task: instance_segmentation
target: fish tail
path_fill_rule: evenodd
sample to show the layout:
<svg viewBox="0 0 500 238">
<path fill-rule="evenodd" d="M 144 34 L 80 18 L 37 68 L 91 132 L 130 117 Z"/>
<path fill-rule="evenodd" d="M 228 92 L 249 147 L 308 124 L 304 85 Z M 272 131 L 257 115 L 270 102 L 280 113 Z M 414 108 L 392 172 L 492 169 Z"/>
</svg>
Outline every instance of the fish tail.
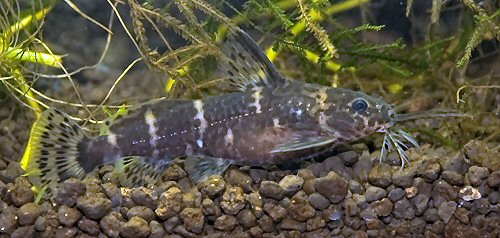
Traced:
<svg viewBox="0 0 500 238">
<path fill-rule="evenodd" d="M 33 190 L 40 193 L 44 196 L 57 195 L 57 186 L 59 182 L 71 177 L 78 178 L 83 178 L 86 174 L 79 160 L 79 145 L 81 141 L 87 138 L 79 125 L 66 114 L 53 108 L 49 108 L 43 112 L 39 118 L 34 124 L 31 130 L 30 138 L 24 155 L 20 163 L 25 174 L 33 185 Z"/>
</svg>

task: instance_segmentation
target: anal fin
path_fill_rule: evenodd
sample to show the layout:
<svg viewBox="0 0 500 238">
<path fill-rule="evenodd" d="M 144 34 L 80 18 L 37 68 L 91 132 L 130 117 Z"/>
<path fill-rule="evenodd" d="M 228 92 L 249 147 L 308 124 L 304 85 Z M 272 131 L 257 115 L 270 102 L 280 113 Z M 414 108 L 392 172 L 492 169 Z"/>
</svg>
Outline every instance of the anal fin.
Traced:
<svg viewBox="0 0 500 238">
<path fill-rule="evenodd" d="M 172 161 L 167 159 L 157 160 L 151 161 L 152 159 L 136 156 L 132 156 L 128 157 L 125 157 L 116 161 L 115 164 L 115 172 L 121 185 L 128 187 L 135 187 L 142 186 L 148 184 L 152 184 L 156 183 L 165 170 L 171 165 Z"/>
<path fill-rule="evenodd" d="M 227 169 L 231 163 L 231 161 L 226 159 L 209 157 L 207 156 L 188 156 L 184 162 L 184 169 L 187 173 L 193 182 L 197 183 L 203 181 L 212 175 L 219 175 L 223 173 Z"/>
</svg>

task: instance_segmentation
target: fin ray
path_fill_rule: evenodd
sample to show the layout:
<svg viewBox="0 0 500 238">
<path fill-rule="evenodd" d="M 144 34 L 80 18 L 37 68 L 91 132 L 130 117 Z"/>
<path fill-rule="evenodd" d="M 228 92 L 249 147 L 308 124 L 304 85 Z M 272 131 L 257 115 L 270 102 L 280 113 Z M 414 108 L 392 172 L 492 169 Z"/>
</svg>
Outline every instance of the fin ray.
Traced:
<svg viewBox="0 0 500 238">
<path fill-rule="evenodd" d="M 249 88 L 259 86 L 265 86 L 272 87 L 279 83 L 284 81 L 284 79 L 274 65 L 272 64 L 263 51 L 253 40 L 249 35 L 239 28 L 237 28 L 230 31 L 225 41 L 221 46 L 221 50 L 223 54 L 220 59 L 219 66 L 216 73 L 223 76 L 228 79 L 224 81 L 224 86 L 231 90 L 244 91 Z"/>
<path fill-rule="evenodd" d="M 58 182 L 72 177 L 79 178 L 83 178 L 86 174 L 79 161 L 79 157 L 78 146 L 80 142 L 87 138 L 78 124 L 70 119 L 68 115 L 58 110 L 52 108 L 48 108 L 42 113 L 40 117 L 34 124 L 31 131 L 29 142 L 24 155 L 20 163 L 28 178 L 38 191 L 46 191 L 46 196 L 52 196 L 57 194 L 57 188 Z"/>
<path fill-rule="evenodd" d="M 146 184 L 152 184 L 156 183 L 165 170 L 172 164 L 172 161 L 167 159 L 158 160 L 154 160 L 143 157 L 135 156 L 131 156 L 129 157 L 125 157 L 120 159 L 115 162 L 115 172 L 121 185 L 128 187 L 135 187 L 142 186 Z"/>
<path fill-rule="evenodd" d="M 270 153 L 276 153 L 289 152 L 301 150 L 316 147 L 327 145 L 336 142 L 337 138 L 330 136 L 313 136 L 305 134 L 300 134 L 298 133 L 294 135 L 290 139 L 283 143 L 276 146 Z"/>
<path fill-rule="evenodd" d="M 188 174 L 192 181 L 196 183 L 206 180 L 209 176 L 214 175 L 219 175 L 223 173 L 227 169 L 231 163 L 231 161 L 226 159 L 210 157 L 206 156 L 188 156 L 184 162 L 184 169 Z"/>
</svg>

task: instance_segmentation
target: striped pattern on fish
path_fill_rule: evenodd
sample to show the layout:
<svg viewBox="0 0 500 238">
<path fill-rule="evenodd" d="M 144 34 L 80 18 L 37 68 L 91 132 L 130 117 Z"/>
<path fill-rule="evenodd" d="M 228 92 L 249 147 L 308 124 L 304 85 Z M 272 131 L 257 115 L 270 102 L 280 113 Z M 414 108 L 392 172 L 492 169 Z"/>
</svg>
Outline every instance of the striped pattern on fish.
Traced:
<svg viewBox="0 0 500 238">
<path fill-rule="evenodd" d="M 377 131 L 392 127 L 394 111 L 389 104 L 360 92 L 323 86 L 285 79 L 248 35 L 239 29 L 234 29 L 221 47 L 221 57 L 216 74 L 229 78 L 221 87 L 233 92 L 196 100 L 155 100 L 130 110 L 127 115 L 113 123 L 109 129 L 109 134 L 95 137 L 86 137 L 79 126 L 65 114 L 53 108 L 47 109 L 33 127 L 28 149 L 21 163 L 32 183 L 41 188 L 56 189 L 59 182 L 70 177 L 82 177 L 101 165 L 114 163 L 121 183 L 127 186 L 132 186 L 155 182 L 164 170 L 177 158 L 187 157 L 185 168 L 193 180 L 200 181 L 212 174 L 223 172 L 230 164 L 267 166 L 286 163 L 329 148 L 341 142 L 356 140 Z"/>
</svg>

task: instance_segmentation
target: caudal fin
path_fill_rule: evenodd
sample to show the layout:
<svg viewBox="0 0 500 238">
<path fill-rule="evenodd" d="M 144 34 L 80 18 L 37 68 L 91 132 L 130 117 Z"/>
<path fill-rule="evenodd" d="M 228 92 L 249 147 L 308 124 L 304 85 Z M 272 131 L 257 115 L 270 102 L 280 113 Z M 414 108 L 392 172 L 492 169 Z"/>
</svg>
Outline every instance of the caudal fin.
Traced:
<svg viewBox="0 0 500 238">
<path fill-rule="evenodd" d="M 78 124 L 69 118 L 67 114 L 53 108 L 49 108 L 42 113 L 40 117 L 34 124 L 31 131 L 29 142 L 24 155 L 21 161 L 21 166 L 27 174 L 25 174 L 38 192 L 42 192 L 49 196 L 56 195 L 58 183 L 71 177 L 78 178 L 83 178 L 85 173 L 78 160 L 79 156 L 78 144 L 86 137 Z"/>
</svg>

